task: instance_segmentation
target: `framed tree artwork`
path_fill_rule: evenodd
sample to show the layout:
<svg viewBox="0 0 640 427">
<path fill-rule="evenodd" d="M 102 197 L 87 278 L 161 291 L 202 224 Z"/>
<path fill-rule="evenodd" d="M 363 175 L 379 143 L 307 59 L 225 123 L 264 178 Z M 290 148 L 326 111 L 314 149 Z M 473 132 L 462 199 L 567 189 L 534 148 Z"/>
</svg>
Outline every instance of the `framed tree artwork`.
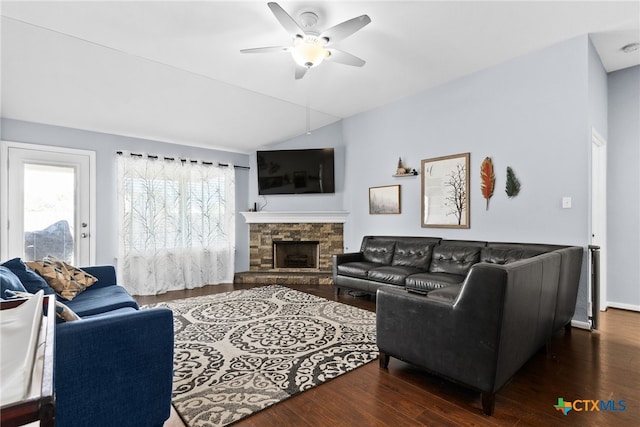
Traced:
<svg viewBox="0 0 640 427">
<path fill-rule="evenodd" d="M 369 190 L 369 214 L 400 214 L 400 185 L 388 185 L 390 186 L 370 187 Z"/>
<path fill-rule="evenodd" d="M 422 160 L 421 222 L 422 228 L 469 228 L 469 192 L 470 188 L 469 175 L 470 153 L 459 154 Z"/>
</svg>

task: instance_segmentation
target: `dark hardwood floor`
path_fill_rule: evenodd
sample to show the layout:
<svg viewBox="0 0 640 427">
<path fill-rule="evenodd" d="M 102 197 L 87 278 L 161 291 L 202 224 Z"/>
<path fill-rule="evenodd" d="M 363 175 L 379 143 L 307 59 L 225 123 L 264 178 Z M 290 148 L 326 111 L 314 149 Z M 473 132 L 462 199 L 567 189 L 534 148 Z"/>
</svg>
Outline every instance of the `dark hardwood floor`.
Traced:
<svg viewBox="0 0 640 427">
<path fill-rule="evenodd" d="M 448 426 L 623 426 L 640 425 L 640 313 L 613 309 L 600 315 L 600 329 L 594 332 L 573 328 L 569 334 L 559 330 L 552 338 L 548 351 L 536 354 L 497 395 L 495 413 L 491 418 L 482 414 L 480 394 L 447 381 L 392 358 L 388 370 L 380 369 L 376 361 L 242 420 L 233 426 Z M 622 409 L 618 401 L 624 400 L 626 411 L 570 411 L 566 416 L 554 409 L 559 397 L 566 401 L 589 400 L 616 401 L 615 409 Z M 255 285 L 213 285 L 194 290 L 172 292 L 156 297 L 137 297 L 139 303 L 144 304 L 255 287 Z M 375 303 L 372 299 L 345 295 L 335 298 L 330 285 L 302 285 L 289 287 L 374 311 Z M 184 426 L 177 414 L 173 413 L 164 427 Z"/>
</svg>

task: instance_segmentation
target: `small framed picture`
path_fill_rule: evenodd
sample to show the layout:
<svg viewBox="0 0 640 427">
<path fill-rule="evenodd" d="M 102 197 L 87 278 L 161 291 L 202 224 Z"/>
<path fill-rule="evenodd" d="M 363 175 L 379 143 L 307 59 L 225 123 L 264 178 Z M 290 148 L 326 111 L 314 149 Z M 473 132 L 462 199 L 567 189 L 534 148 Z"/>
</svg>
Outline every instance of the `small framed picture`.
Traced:
<svg viewBox="0 0 640 427">
<path fill-rule="evenodd" d="M 391 185 L 389 186 L 369 187 L 369 214 L 401 214 L 400 201 L 400 185 Z"/>
</svg>

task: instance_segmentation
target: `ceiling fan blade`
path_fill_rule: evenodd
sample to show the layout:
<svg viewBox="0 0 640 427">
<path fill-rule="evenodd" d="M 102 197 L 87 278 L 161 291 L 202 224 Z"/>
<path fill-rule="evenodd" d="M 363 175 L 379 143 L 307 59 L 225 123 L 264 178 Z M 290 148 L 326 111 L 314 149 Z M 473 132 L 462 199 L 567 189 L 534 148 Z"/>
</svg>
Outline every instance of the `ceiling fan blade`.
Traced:
<svg viewBox="0 0 640 427">
<path fill-rule="evenodd" d="M 334 43 L 344 39 L 356 32 L 371 22 L 369 15 L 361 15 L 361 16 L 350 19 L 334 26 L 322 32 L 319 37 L 327 40 L 327 44 Z"/>
<path fill-rule="evenodd" d="M 295 79 L 298 80 L 303 78 L 309 68 L 302 66 L 296 64 L 295 75 Z"/>
<path fill-rule="evenodd" d="M 240 52 L 243 53 L 260 53 L 281 52 L 287 52 L 288 48 L 289 47 L 278 46 L 275 46 L 271 47 L 261 47 L 257 48 L 241 49 Z"/>
<path fill-rule="evenodd" d="M 357 57 L 356 56 L 346 52 L 340 50 L 334 49 L 328 49 L 330 55 L 326 59 L 330 61 L 352 66 L 362 67 L 367 62 Z"/>
<path fill-rule="evenodd" d="M 277 3 L 273 2 L 269 2 L 268 5 L 272 12 L 287 32 L 293 37 L 299 36 L 300 37 L 304 36 L 304 32 L 295 20 Z"/>
</svg>

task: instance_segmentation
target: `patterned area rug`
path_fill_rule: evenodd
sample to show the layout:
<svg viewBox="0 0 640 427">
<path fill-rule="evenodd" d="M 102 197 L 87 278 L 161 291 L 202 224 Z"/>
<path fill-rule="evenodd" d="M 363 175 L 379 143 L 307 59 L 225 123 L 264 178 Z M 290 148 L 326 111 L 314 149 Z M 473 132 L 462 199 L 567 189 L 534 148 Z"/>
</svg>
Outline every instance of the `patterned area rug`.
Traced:
<svg viewBox="0 0 640 427">
<path fill-rule="evenodd" d="M 168 307 L 174 312 L 175 342 L 173 404 L 188 426 L 225 426 L 365 364 L 377 358 L 375 313 L 277 285 L 262 287 L 157 304 Z"/>
</svg>

